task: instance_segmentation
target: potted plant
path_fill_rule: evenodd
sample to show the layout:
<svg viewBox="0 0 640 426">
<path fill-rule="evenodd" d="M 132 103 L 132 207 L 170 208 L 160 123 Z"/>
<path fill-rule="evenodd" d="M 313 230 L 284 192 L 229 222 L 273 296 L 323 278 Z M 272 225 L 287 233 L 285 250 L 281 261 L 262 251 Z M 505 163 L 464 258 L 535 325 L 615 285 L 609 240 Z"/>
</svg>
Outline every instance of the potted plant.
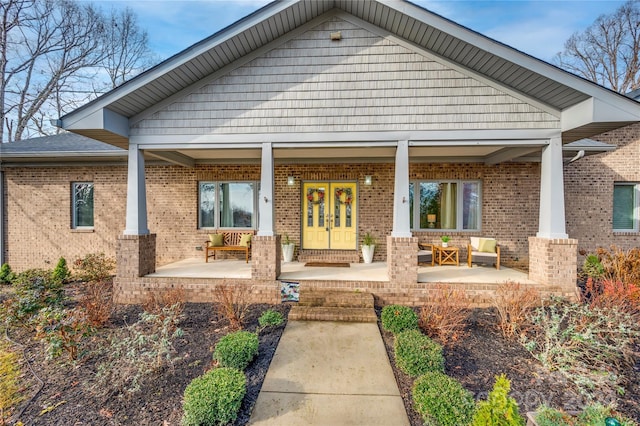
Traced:
<svg viewBox="0 0 640 426">
<path fill-rule="evenodd" d="M 284 237 L 282 244 L 282 250 L 284 262 L 288 263 L 293 261 L 294 254 L 295 250 L 295 243 L 289 238 L 288 234 L 285 234 Z"/>
<path fill-rule="evenodd" d="M 361 247 L 364 263 L 372 263 L 375 249 L 375 238 L 368 231 L 363 238 Z"/>
<path fill-rule="evenodd" d="M 448 242 L 450 241 L 450 237 L 445 235 L 446 236 L 441 236 L 442 246 L 443 247 L 448 247 Z"/>
</svg>

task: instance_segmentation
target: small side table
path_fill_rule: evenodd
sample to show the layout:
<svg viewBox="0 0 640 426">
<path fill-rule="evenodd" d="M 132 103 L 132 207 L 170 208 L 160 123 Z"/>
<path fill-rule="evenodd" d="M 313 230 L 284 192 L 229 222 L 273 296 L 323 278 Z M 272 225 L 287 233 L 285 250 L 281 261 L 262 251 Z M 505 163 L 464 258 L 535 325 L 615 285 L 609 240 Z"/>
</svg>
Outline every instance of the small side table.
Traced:
<svg viewBox="0 0 640 426">
<path fill-rule="evenodd" d="M 450 247 L 434 246 L 434 250 L 437 254 L 436 256 L 438 265 L 454 265 L 459 266 L 459 247 Z"/>
</svg>

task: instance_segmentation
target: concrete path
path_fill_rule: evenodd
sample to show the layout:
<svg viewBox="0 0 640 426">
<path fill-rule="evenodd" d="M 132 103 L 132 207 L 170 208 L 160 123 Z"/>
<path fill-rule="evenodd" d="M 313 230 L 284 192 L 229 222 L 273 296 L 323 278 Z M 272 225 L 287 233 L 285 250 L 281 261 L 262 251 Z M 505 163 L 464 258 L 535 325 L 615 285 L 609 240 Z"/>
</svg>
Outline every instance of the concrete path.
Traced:
<svg viewBox="0 0 640 426">
<path fill-rule="evenodd" d="M 369 323 L 353 323 L 290 321 L 286 327 L 268 371 L 250 419 L 250 425 L 277 425 L 281 426 L 300 425 L 410 425 L 377 325 Z"/>
</svg>

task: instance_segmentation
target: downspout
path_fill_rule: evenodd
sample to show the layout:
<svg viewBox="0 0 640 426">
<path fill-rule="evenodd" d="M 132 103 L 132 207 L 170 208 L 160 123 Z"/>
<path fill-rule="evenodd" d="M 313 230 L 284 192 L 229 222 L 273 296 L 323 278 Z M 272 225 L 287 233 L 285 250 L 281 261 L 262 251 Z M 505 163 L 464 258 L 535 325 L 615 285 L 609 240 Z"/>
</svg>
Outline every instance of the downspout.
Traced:
<svg viewBox="0 0 640 426">
<path fill-rule="evenodd" d="M 569 164 L 574 162 L 584 157 L 585 156 L 585 152 L 584 150 L 580 150 L 576 155 L 567 162 Z"/>
<path fill-rule="evenodd" d="M 5 212 L 4 179 L 4 171 L 0 170 L 0 265 L 3 265 L 5 262 L 5 243 L 4 245 L 5 237 L 5 231 L 4 226 L 5 216 Z"/>
</svg>

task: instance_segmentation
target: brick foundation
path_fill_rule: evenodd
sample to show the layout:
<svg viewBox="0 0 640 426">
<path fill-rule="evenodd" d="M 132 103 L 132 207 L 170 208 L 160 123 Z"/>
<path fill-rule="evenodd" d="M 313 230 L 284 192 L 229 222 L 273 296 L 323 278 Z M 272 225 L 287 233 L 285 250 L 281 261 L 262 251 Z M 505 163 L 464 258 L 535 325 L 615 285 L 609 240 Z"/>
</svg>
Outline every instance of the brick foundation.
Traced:
<svg viewBox="0 0 640 426">
<path fill-rule="evenodd" d="M 416 283 L 418 276 L 418 266 L 417 261 L 418 241 L 418 237 L 400 238 L 389 236 L 387 238 L 387 255 L 388 275 L 391 285 L 398 287 Z"/>
<path fill-rule="evenodd" d="M 155 272 L 156 262 L 156 234 L 150 234 L 148 235 L 122 235 L 118 236 L 116 258 L 117 256 L 117 277 L 122 278 L 140 277 Z"/>
<path fill-rule="evenodd" d="M 556 290 L 553 292 L 569 296 L 574 298 L 577 297 L 577 289 L 576 285 L 577 275 L 577 250 L 578 240 L 574 239 L 550 239 L 534 237 L 529 237 L 529 279 Z"/>
<path fill-rule="evenodd" d="M 281 269 L 282 253 L 281 249 L 280 236 L 254 236 L 252 239 L 252 245 L 251 249 L 252 255 L 252 278 L 258 280 L 275 280 L 280 274 Z"/>
</svg>

